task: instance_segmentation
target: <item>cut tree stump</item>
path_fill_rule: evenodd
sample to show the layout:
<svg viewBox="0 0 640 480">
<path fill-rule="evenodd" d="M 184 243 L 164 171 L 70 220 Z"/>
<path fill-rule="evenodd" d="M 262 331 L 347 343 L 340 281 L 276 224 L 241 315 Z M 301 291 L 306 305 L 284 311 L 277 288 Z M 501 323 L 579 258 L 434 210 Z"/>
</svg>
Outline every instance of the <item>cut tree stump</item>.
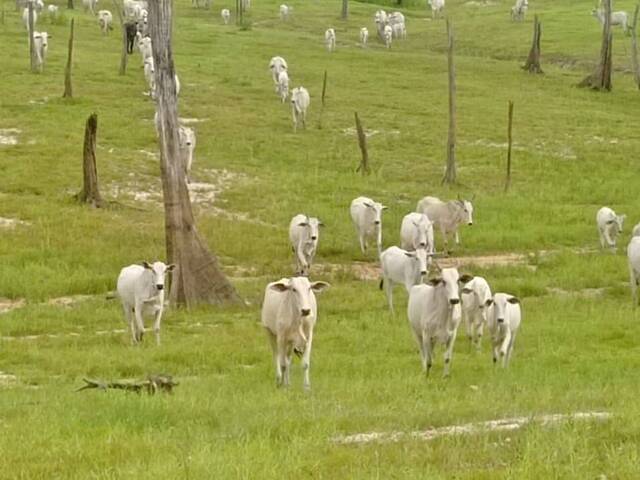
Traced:
<svg viewBox="0 0 640 480">
<path fill-rule="evenodd" d="M 528 58 L 522 68 L 530 73 L 538 74 L 542 74 L 544 73 L 540 65 L 540 52 L 541 24 L 536 14 L 534 20 L 534 28 L 532 44 Z"/>
<path fill-rule="evenodd" d="M 583 87 L 601 91 L 611 91 L 612 87 L 612 43 L 611 20 L 611 0 L 603 0 L 605 20 L 603 28 L 602 42 L 599 62 L 593 73 L 584 78 L 577 86 Z"/>
<path fill-rule="evenodd" d="M 174 387 L 179 385 L 178 381 L 174 381 L 172 375 L 162 374 L 152 375 L 143 380 L 121 380 L 108 382 L 100 380 L 95 380 L 84 378 L 85 385 L 77 390 L 77 392 L 89 389 L 99 389 L 103 390 L 112 389 L 118 389 L 133 392 L 139 394 L 144 391 L 150 395 L 154 395 L 159 391 L 166 393 L 172 393 Z"/>
<path fill-rule="evenodd" d="M 102 207 L 104 203 L 99 192 L 96 162 L 96 143 L 97 121 L 97 114 L 90 115 L 87 121 L 85 131 L 83 154 L 83 189 L 75 197 L 80 203 L 87 203 L 97 208 Z"/>
</svg>

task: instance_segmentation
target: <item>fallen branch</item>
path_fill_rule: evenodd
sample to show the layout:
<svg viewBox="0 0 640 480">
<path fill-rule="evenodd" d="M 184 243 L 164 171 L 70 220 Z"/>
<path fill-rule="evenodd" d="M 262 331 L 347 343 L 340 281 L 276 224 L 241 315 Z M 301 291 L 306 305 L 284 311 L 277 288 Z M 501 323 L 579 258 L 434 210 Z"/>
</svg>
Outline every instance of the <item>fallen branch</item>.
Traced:
<svg viewBox="0 0 640 480">
<path fill-rule="evenodd" d="M 144 380 L 121 380 L 109 382 L 84 378 L 85 385 L 77 390 L 77 392 L 88 389 L 96 389 L 106 390 L 110 388 L 134 392 L 140 394 L 144 389 L 149 395 L 153 395 L 159 390 L 168 393 L 172 393 L 173 387 L 179 385 L 178 381 L 174 381 L 172 375 L 161 374 L 156 375 L 151 375 Z"/>
</svg>

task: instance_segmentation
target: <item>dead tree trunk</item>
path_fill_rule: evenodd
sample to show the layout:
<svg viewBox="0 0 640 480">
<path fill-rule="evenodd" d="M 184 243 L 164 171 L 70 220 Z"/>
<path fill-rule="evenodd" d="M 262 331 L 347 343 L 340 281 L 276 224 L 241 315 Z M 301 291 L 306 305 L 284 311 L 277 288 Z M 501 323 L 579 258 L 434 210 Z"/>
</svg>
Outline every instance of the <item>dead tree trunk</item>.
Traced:
<svg viewBox="0 0 640 480">
<path fill-rule="evenodd" d="M 447 145 L 447 161 L 445 174 L 443 178 L 442 183 L 452 184 L 456 183 L 457 176 L 456 171 L 455 145 L 456 141 L 456 86 L 455 82 L 454 49 L 454 43 L 453 28 L 448 18 L 446 23 L 448 40 L 448 72 L 449 94 L 449 127 Z"/>
<path fill-rule="evenodd" d="M 540 74 L 544 73 L 540 65 L 540 52 L 541 24 L 539 20 L 537 14 L 534 17 L 534 28 L 532 45 L 527 60 L 522 68 L 530 73 Z"/>
<path fill-rule="evenodd" d="M 611 20 L 611 0 L 603 0 L 605 21 L 604 22 L 602 39 L 602 43 L 599 62 L 594 72 L 583 79 L 578 85 L 580 87 L 585 87 L 601 91 L 610 91 L 612 88 L 612 43 Z"/>
<path fill-rule="evenodd" d="M 28 2 L 28 17 L 29 41 L 30 61 L 30 65 L 31 71 L 35 73 L 39 71 L 37 63 L 37 59 L 36 55 L 34 39 L 34 17 L 33 2 Z"/>
<path fill-rule="evenodd" d="M 74 20 L 72 17 L 70 24 L 70 33 L 68 45 L 68 53 L 67 62 L 65 68 L 65 86 L 63 96 L 63 98 L 72 98 L 72 84 L 71 79 L 72 59 L 73 51 L 74 29 Z"/>
<path fill-rule="evenodd" d="M 172 56 L 172 0 L 158 0 L 149 3 L 149 23 L 154 55 L 159 134 L 160 164 L 164 201 L 166 246 L 168 262 L 178 265 L 173 275 L 170 296 L 171 303 L 190 307 L 204 303 L 216 304 L 241 301 L 238 295 L 220 268 L 217 259 L 209 250 L 206 244 L 198 234 L 192 210 L 183 162 L 179 149 L 178 132 L 178 116 L 174 64 Z"/>
<path fill-rule="evenodd" d="M 366 137 L 365 133 L 358 116 L 357 112 L 355 112 L 355 121 L 358 140 L 359 147 L 362 154 L 362 158 L 360 163 L 356 170 L 356 172 L 360 171 L 363 176 L 369 174 L 370 172 L 368 153 L 366 142 Z"/>
<path fill-rule="evenodd" d="M 348 0 L 342 0 L 342 6 L 341 17 L 344 21 L 345 20 L 348 18 Z"/>
<path fill-rule="evenodd" d="M 321 99 L 321 106 L 319 118 L 318 127 L 320 129 L 322 129 L 322 121 L 325 104 L 325 98 L 327 82 L 327 70 L 324 71 L 323 83 Z"/>
<path fill-rule="evenodd" d="M 638 16 L 640 8 L 640 4 L 638 4 L 635 9 L 632 23 L 631 32 L 631 45 L 632 65 L 634 80 L 638 88 L 640 89 L 640 67 L 638 59 L 637 42 L 637 26 Z"/>
<path fill-rule="evenodd" d="M 127 62 L 128 58 L 127 45 L 127 33 L 123 16 L 123 13 L 119 3 L 115 0 L 113 0 L 114 9 L 115 9 L 118 16 L 121 28 L 122 40 L 122 48 L 119 69 L 119 75 L 122 76 L 126 74 Z"/>
<path fill-rule="evenodd" d="M 90 115 L 86 123 L 83 152 L 83 189 L 75 196 L 78 201 L 82 203 L 87 203 L 96 208 L 103 206 L 103 201 L 99 192 L 96 162 L 96 145 L 97 123 L 97 114 Z"/>
<path fill-rule="evenodd" d="M 507 162 L 507 166 L 505 186 L 505 192 L 507 192 L 510 186 L 511 182 L 511 167 L 512 145 L 512 125 L 514 104 L 513 101 L 509 101 L 508 112 L 508 139 Z"/>
</svg>

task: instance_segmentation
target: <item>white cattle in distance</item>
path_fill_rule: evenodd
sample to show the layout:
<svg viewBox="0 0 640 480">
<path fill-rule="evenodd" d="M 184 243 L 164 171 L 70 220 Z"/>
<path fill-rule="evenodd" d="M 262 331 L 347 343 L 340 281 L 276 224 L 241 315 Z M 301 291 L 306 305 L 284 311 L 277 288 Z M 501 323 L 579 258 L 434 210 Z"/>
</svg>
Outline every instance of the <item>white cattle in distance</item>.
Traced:
<svg viewBox="0 0 640 480">
<path fill-rule="evenodd" d="M 179 126 L 179 146 L 185 169 L 185 175 L 187 183 L 191 183 L 190 174 L 193 162 L 194 153 L 196 145 L 196 137 L 194 129 L 186 126 Z"/>
<path fill-rule="evenodd" d="M 394 284 L 403 284 L 409 294 L 412 286 L 419 284 L 428 273 L 427 266 L 427 252 L 423 247 L 413 251 L 404 250 L 396 246 L 391 246 L 380 254 L 380 259 L 382 274 L 382 278 L 380 282 L 380 290 L 384 289 L 387 300 L 391 313 L 395 315 L 393 304 L 393 288 Z"/>
<path fill-rule="evenodd" d="M 106 10 L 100 10 L 98 13 L 98 23 L 100 27 L 102 34 L 106 35 L 111 30 L 113 30 L 113 17 L 110 11 Z"/>
<path fill-rule="evenodd" d="M 327 49 L 328 52 L 332 52 L 335 51 L 336 45 L 336 36 L 334 28 L 330 28 L 325 31 L 325 45 Z"/>
<path fill-rule="evenodd" d="M 491 335 L 492 345 L 492 352 L 493 362 L 496 363 L 499 357 L 502 358 L 502 366 L 506 367 L 509 363 L 519 326 L 521 322 L 521 313 L 520 302 L 518 298 L 506 293 L 495 293 L 487 314 L 488 328 Z"/>
<path fill-rule="evenodd" d="M 291 96 L 292 114 L 293 126 L 294 134 L 297 130 L 299 125 L 301 124 L 303 128 L 306 128 L 306 113 L 310 103 L 310 97 L 306 88 L 301 86 L 293 89 Z"/>
<path fill-rule="evenodd" d="M 141 265 L 134 264 L 122 269 L 117 280 L 117 292 L 122 304 L 126 321 L 130 324 L 133 344 L 141 342 L 145 333 L 144 320 L 144 315 L 154 315 L 153 329 L 156 337 L 156 343 L 160 345 L 160 326 L 164 308 L 165 282 L 166 274 L 174 269 L 174 264 L 166 265 L 162 262 L 158 261 L 152 264 L 145 262 Z"/>
<path fill-rule="evenodd" d="M 223 21 L 223 22 L 226 26 L 229 22 L 231 15 L 230 10 L 225 8 L 221 10 L 221 17 Z"/>
<path fill-rule="evenodd" d="M 392 43 L 393 37 L 393 30 L 391 26 L 387 25 L 385 25 L 383 31 L 383 38 L 385 46 L 388 50 L 390 48 Z"/>
<path fill-rule="evenodd" d="M 276 57 L 272 57 L 269 63 L 269 68 L 271 72 L 274 85 L 278 86 L 278 78 L 280 73 L 288 70 L 288 65 L 284 58 L 278 56 L 274 56 Z"/>
<path fill-rule="evenodd" d="M 441 16 L 442 11 L 444 8 L 445 4 L 445 0 L 428 0 L 427 4 L 428 3 L 431 7 L 432 13 L 432 19 L 435 19 Z"/>
<path fill-rule="evenodd" d="M 46 32 L 40 32 L 34 31 L 33 34 L 34 42 L 34 46 L 36 61 L 36 66 L 41 73 L 44 69 L 46 59 L 46 55 L 48 50 L 48 39 L 52 37 L 52 35 L 50 35 Z"/>
<path fill-rule="evenodd" d="M 308 275 L 316 253 L 319 240 L 319 227 L 324 225 L 317 217 L 310 217 L 304 214 L 298 214 L 292 218 L 289 228 L 289 237 L 296 262 L 296 273 L 302 275 Z"/>
<path fill-rule="evenodd" d="M 633 236 L 630 240 L 627 249 L 627 255 L 630 278 L 630 285 L 632 296 L 633 306 L 638 307 L 638 287 L 640 284 L 640 236 Z"/>
<path fill-rule="evenodd" d="M 614 248 L 616 247 L 617 237 L 622 231 L 624 220 L 626 219 L 626 215 L 617 215 L 610 207 L 601 207 L 597 213 L 596 219 L 601 248 L 609 247 Z"/>
<path fill-rule="evenodd" d="M 384 29 L 387 24 L 387 14 L 385 10 L 380 9 L 375 12 L 374 19 L 375 24 L 379 39 L 384 42 Z"/>
<path fill-rule="evenodd" d="M 58 16 L 59 11 L 59 7 L 56 5 L 51 4 L 47 6 L 47 8 L 48 14 L 51 20 L 55 20 Z"/>
<path fill-rule="evenodd" d="M 24 8 L 22 14 L 22 20 L 26 30 L 29 32 L 29 13 L 28 8 Z M 37 13 L 34 8 L 33 13 L 33 24 L 34 30 L 36 27 L 37 20 L 38 16 L 38 13 Z"/>
<path fill-rule="evenodd" d="M 444 377 L 449 375 L 453 350 L 458 328 L 461 321 L 461 312 L 459 284 L 468 282 L 472 277 L 468 275 L 459 275 L 457 268 L 443 268 L 438 277 L 429 280 L 427 284 L 414 285 L 410 290 L 408 308 L 408 317 L 415 338 L 419 346 L 424 373 L 428 376 L 432 365 L 434 349 L 437 343 L 445 345 L 444 360 Z"/>
<path fill-rule="evenodd" d="M 367 197 L 360 196 L 352 201 L 350 207 L 350 214 L 358 235 L 359 242 L 362 253 L 365 254 L 368 247 L 368 239 L 375 238 L 378 255 L 382 253 L 382 213 L 387 207 Z"/>
<path fill-rule="evenodd" d="M 288 18 L 293 8 L 285 4 L 281 4 L 279 8 L 279 12 L 280 18 L 282 21 L 286 21 Z"/>
<path fill-rule="evenodd" d="M 406 28 L 405 19 L 404 15 L 400 12 L 394 12 L 389 14 L 387 18 L 388 25 L 392 28 L 393 37 L 400 39 L 406 39 Z"/>
<path fill-rule="evenodd" d="M 413 212 L 406 215 L 403 219 L 401 224 L 400 239 L 400 244 L 403 249 L 412 251 L 421 248 L 425 248 L 428 254 L 434 254 L 435 248 L 433 228 L 433 224 L 428 216 L 421 213 Z"/>
<path fill-rule="evenodd" d="M 323 291 L 330 287 L 328 283 L 320 281 L 310 283 L 307 277 L 299 276 L 290 278 L 285 278 L 267 285 L 262 306 L 261 319 L 262 324 L 266 331 L 272 349 L 276 372 L 276 385 L 281 386 L 289 386 L 290 380 L 290 370 L 293 352 L 302 357 L 302 367 L 304 374 L 304 389 L 310 389 L 310 360 L 314 328 L 317 318 L 317 305 L 315 294 Z"/>
<path fill-rule="evenodd" d="M 492 294 L 490 286 L 484 278 L 479 276 L 474 276 L 470 281 L 463 285 L 461 290 L 462 312 L 463 320 L 470 343 L 479 350 L 484 327 L 487 322 L 487 311 L 492 302 Z"/>
<path fill-rule="evenodd" d="M 435 227 L 439 229 L 443 237 L 446 247 L 448 244 L 448 235 L 454 233 L 456 245 L 460 243 L 460 239 L 458 231 L 459 226 L 464 224 L 473 225 L 473 208 L 472 201 L 464 200 L 460 198 L 446 202 L 442 201 L 436 197 L 426 196 L 418 202 L 416 210 L 417 212 L 426 214 L 433 223 Z"/>
<path fill-rule="evenodd" d="M 285 103 L 289 93 L 289 77 L 287 72 L 288 71 L 284 70 L 279 73 L 278 78 L 278 82 L 276 88 L 277 93 L 280 97 L 282 103 Z"/>
<path fill-rule="evenodd" d="M 512 21 L 523 21 L 525 17 L 526 12 L 528 8 L 528 0 L 516 0 L 515 5 L 511 7 L 511 17 Z"/>
<path fill-rule="evenodd" d="M 360 42 L 363 47 L 366 47 L 368 40 L 369 32 L 367 28 L 363 26 L 360 30 Z"/>
<path fill-rule="evenodd" d="M 83 7 L 85 12 L 89 11 L 94 16 L 96 12 L 97 4 L 99 0 L 82 0 Z M 127 0 L 125 0 L 125 5 L 126 3 Z"/>
<path fill-rule="evenodd" d="M 629 32 L 629 15 L 624 11 L 617 11 L 611 13 L 610 25 L 615 26 L 621 26 L 625 34 Z M 602 26 L 605 22 L 605 13 L 602 7 L 592 10 L 591 14 L 599 21 Z"/>
</svg>

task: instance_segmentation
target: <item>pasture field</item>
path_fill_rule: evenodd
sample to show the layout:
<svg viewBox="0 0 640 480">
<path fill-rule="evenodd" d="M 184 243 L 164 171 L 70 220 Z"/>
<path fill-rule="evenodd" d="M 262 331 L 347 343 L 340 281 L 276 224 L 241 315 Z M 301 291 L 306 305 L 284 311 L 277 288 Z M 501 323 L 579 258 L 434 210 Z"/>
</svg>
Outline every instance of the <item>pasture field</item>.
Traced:
<svg viewBox="0 0 640 480">
<path fill-rule="evenodd" d="M 0 315 L 0 479 L 232 478 L 631 479 L 640 478 L 640 316 L 631 308 L 625 252 L 631 226 L 640 220 L 637 122 L 640 97 L 629 72 L 629 37 L 614 29 L 614 91 L 605 95 L 574 87 L 592 68 L 600 47 L 600 26 L 589 14 L 593 1 L 533 0 L 524 23 L 509 21 L 510 2 L 449 0 L 446 9 L 456 32 L 459 186 L 442 187 L 447 121 L 447 78 L 445 21 L 432 21 L 422 2 L 404 9 L 409 37 L 386 50 L 375 39 L 373 15 L 379 4 L 351 1 L 349 21 L 339 20 L 339 0 L 292 0 L 293 16 L 286 24 L 278 20 L 276 0 L 254 0 L 249 15 L 252 27 L 222 26 L 219 9 L 235 5 L 232 0 L 215 0 L 211 11 L 193 9 L 189 0 L 176 0 L 173 52 L 182 87 L 179 116 L 199 120 L 193 178 L 201 192 L 194 205 L 199 229 L 248 305 L 165 312 L 162 347 L 148 334 L 142 347 L 131 347 L 118 301 L 105 299 L 123 265 L 164 257 L 164 235 L 153 114 L 137 52 L 129 58 L 128 74 L 119 77 L 120 29 L 103 38 L 93 17 L 58 0 L 64 18 L 54 24 L 42 17 L 38 26 L 52 34 L 44 74 L 29 73 L 27 37 L 13 2 L 5 2 L 0 34 L 0 139 L 16 138 L 0 144 L 0 217 L 27 222 L 0 229 L 0 308 L 14 302 L 20 306 Z M 438 350 L 432 376 L 425 380 L 406 317 L 406 293 L 396 286 L 396 318 L 388 313 L 375 270 L 375 257 L 362 257 L 348 213 L 350 200 L 364 194 L 390 206 L 383 218 L 385 247 L 397 243 L 400 221 L 427 194 L 448 198 L 476 195 L 474 227 L 461 227 L 462 244 L 453 256 L 480 258 L 460 270 L 485 276 L 495 291 L 507 291 L 522 298 L 523 322 L 509 369 L 493 368 L 486 337 L 480 353 L 473 352 L 460 328 L 450 378 L 442 379 L 442 348 Z M 296 361 L 289 390 L 276 389 L 270 349 L 259 322 L 259 307 L 265 283 L 292 274 L 293 261 L 287 241 L 288 219 L 301 211 L 320 217 L 326 225 L 311 278 L 333 284 L 321 297 L 311 365 L 312 392 L 302 392 L 302 374 Z M 366 432 L 404 432 L 512 417 L 595 411 L 612 414 L 604 421 L 571 421 L 553 425 L 530 424 L 520 430 L 350 445 L 335 443 L 333 437 Z M 104 198 L 118 202 L 98 211 L 76 204 L 71 196 L 80 189 L 82 140 L 87 116 L 98 113 L 98 173 Z M 287 58 L 293 87 L 304 84 L 312 94 L 307 130 L 293 135 L 289 107 L 279 103 L 266 65 L 274 54 Z M 181 382 L 173 395 L 142 396 L 116 391 L 76 391 L 84 378 L 139 378 L 161 372 L 171 373 Z M 594 214 L 603 204 L 629 216 L 616 253 L 599 251 Z M 542 20 L 542 76 L 528 76 L 518 68 L 528 54 L 534 12 Z M 354 173 L 360 156 L 353 131 L 355 110 L 372 134 L 368 139 L 373 172 L 366 178 Z M 513 180 L 511 191 L 503 194 L 507 101 L 515 101 Z M 73 100 L 61 99 L 69 18 L 76 18 Z M 322 33 L 331 25 L 337 30 L 337 52 L 326 53 Z M 319 129 L 320 95 L 324 70 L 329 77 L 326 104 Z M 514 264 L 494 265 L 482 257 L 521 254 Z M 369 49 L 357 46 L 358 30 L 366 24 L 371 32 Z M 619 0 L 614 7 L 633 12 L 634 2 Z"/>
</svg>

